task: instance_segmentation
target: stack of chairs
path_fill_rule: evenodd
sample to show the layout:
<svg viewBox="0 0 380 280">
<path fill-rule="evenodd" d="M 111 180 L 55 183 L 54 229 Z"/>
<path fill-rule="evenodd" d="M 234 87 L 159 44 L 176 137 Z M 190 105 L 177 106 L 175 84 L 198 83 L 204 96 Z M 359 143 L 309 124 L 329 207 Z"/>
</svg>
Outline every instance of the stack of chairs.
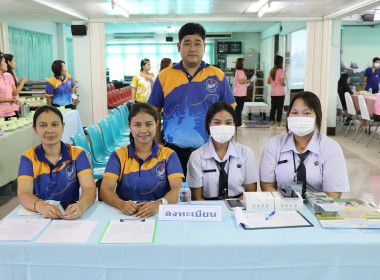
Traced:
<svg viewBox="0 0 380 280">
<path fill-rule="evenodd" d="M 108 108 L 111 109 L 117 108 L 119 106 L 126 103 L 127 102 L 131 99 L 131 90 L 132 90 L 131 86 L 129 86 L 119 89 L 115 89 L 115 86 L 111 83 L 112 84 L 107 84 L 107 100 Z"/>
</svg>

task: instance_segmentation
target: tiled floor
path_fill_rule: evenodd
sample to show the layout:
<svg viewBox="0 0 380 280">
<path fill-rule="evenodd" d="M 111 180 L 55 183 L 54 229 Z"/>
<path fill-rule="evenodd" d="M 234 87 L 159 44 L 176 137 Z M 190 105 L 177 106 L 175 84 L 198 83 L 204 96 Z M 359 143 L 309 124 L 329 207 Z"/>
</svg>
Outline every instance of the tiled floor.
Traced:
<svg viewBox="0 0 380 280">
<path fill-rule="evenodd" d="M 378 207 L 380 205 L 380 140 L 376 140 L 376 135 L 367 149 L 365 146 L 370 137 L 364 135 L 359 144 L 351 140 L 354 134 L 353 127 L 345 138 L 341 133 L 333 137 L 342 147 L 346 160 L 349 177 L 351 192 L 343 195 L 344 198 L 365 198 L 374 201 Z M 252 148 L 258 161 L 260 161 L 263 149 L 268 139 L 278 133 L 285 133 L 284 130 L 278 131 L 267 128 L 238 128 L 237 137 L 237 141 Z M 9 201 L 0 206 L 0 220 L 4 217 L 17 206 L 18 201 L 14 194 L 10 196 L 1 198 Z"/>
</svg>

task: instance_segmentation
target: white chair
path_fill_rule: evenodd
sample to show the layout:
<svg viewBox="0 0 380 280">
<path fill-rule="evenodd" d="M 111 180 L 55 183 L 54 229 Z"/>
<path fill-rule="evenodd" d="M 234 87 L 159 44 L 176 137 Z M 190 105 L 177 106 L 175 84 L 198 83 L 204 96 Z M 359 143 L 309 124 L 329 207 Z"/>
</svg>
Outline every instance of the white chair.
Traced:
<svg viewBox="0 0 380 280">
<path fill-rule="evenodd" d="M 355 128 L 355 132 L 357 133 L 356 128 L 356 120 L 359 120 L 352 98 L 350 94 L 351 93 L 346 92 L 345 95 L 346 104 L 347 108 L 347 113 L 351 120 L 344 136 L 344 138 L 347 134 L 352 124 L 354 124 Z"/>
<path fill-rule="evenodd" d="M 365 120 L 366 126 L 367 127 L 368 125 L 368 129 L 370 129 L 370 125 L 375 126 L 375 129 L 371 135 L 371 136 L 366 146 L 367 148 L 369 144 L 377 130 L 380 125 L 380 122 L 378 121 L 374 121 L 374 120 L 370 118 L 368 110 L 364 97 L 361 95 L 359 95 L 358 98 L 360 111 L 361 113 L 362 122 L 363 124 Z M 365 127 L 363 127 L 363 130 L 359 139 L 357 143 L 359 143 L 365 131 Z M 359 132 L 360 128 L 360 126 L 358 130 Z"/>
<path fill-rule="evenodd" d="M 339 127 L 338 131 L 341 132 L 345 122 L 347 119 L 348 118 L 347 111 L 343 109 L 343 107 L 338 93 L 337 98 L 337 109 L 339 112 L 339 116 L 336 121 L 336 127 L 338 128 L 340 123 L 341 123 L 340 128 Z"/>
</svg>

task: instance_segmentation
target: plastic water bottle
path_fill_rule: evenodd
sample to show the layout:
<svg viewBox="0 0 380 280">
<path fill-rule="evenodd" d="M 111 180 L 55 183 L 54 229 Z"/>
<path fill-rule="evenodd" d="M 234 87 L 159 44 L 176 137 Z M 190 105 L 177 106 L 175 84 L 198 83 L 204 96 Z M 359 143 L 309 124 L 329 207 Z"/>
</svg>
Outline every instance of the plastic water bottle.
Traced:
<svg viewBox="0 0 380 280">
<path fill-rule="evenodd" d="M 178 204 L 191 204 L 191 191 L 189 187 L 187 182 L 183 182 L 182 185 L 182 186 L 179 191 L 179 196 L 178 194 L 179 199 Z"/>
<path fill-rule="evenodd" d="M 352 91 L 356 91 L 356 86 L 354 85 L 353 84 Z"/>
<path fill-rule="evenodd" d="M 371 94 L 372 94 L 372 88 L 369 88 L 368 93 Z"/>
</svg>

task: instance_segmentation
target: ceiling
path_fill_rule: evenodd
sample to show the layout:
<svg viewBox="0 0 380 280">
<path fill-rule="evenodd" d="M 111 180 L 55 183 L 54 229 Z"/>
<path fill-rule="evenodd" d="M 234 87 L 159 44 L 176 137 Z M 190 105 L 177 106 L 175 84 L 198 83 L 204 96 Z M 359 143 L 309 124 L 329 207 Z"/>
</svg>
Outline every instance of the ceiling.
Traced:
<svg viewBox="0 0 380 280">
<path fill-rule="evenodd" d="M 129 13 L 129 18 L 124 17 L 111 8 L 111 0 L 1 0 L 0 21 L 30 21 L 77 22 L 105 22 L 106 33 L 114 33 L 133 32 L 176 33 L 176 29 L 167 31 L 167 27 L 179 28 L 185 22 L 193 21 L 201 23 L 208 32 L 260 32 L 280 21 L 306 21 L 328 19 L 344 19 L 344 23 L 350 24 L 362 24 L 361 14 L 374 12 L 378 8 L 380 20 L 380 1 L 372 0 L 271 0 L 270 9 L 263 17 L 259 18 L 257 12 L 257 6 L 264 0 L 119 0 L 124 7 Z M 374 24 L 379 24 L 380 22 L 375 20 Z"/>
</svg>

